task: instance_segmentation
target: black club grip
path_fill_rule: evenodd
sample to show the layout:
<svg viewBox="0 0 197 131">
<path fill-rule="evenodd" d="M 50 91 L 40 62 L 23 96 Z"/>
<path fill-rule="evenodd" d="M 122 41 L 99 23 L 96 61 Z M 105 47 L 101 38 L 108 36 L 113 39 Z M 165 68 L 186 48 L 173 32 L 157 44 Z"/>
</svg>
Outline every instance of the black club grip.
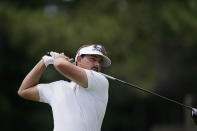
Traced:
<svg viewBox="0 0 197 131">
<path fill-rule="evenodd" d="M 46 55 L 49 56 L 51 56 L 49 51 L 48 53 L 47 51 Z"/>
</svg>

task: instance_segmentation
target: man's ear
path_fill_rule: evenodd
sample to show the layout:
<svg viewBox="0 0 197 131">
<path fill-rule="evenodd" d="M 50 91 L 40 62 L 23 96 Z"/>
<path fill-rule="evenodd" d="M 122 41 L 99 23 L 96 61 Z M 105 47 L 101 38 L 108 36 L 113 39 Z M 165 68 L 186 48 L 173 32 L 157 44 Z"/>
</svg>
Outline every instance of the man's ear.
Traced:
<svg viewBox="0 0 197 131">
<path fill-rule="evenodd" d="M 77 63 L 81 61 L 82 57 L 81 56 L 77 56 Z"/>
</svg>

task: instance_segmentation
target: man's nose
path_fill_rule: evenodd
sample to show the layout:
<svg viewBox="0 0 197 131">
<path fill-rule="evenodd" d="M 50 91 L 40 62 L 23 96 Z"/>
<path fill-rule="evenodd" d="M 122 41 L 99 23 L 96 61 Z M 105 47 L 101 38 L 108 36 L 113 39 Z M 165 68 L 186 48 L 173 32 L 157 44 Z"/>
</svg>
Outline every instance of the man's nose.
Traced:
<svg viewBox="0 0 197 131">
<path fill-rule="evenodd" d="M 100 67 L 101 64 L 99 63 L 101 62 L 95 61 L 95 66 Z"/>
</svg>

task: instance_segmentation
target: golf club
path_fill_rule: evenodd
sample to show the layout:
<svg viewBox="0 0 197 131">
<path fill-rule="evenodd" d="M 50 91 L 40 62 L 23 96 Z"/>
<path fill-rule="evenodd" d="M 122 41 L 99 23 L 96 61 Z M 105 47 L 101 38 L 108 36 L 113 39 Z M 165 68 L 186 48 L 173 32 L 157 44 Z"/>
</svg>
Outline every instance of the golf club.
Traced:
<svg viewBox="0 0 197 131">
<path fill-rule="evenodd" d="M 134 85 L 124 81 L 108 75 L 100 72 L 100 74 L 104 75 L 105 77 L 118 82 L 123 84 L 137 89 L 151 94 L 157 96 L 166 100 L 174 103 L 192 111 L 191 116 L 192 114 L 192 118 L 196 126 L 197 124 L 197 109 L 187 105 L 181 103 L 176 101 L 160 95 L 156 93 L 146 89 L 138 87 L 139 86 Z"/>
<path fill-rule="evenodd" d="M 191 115 L 193 120 L 196 126 L 197 124 L 197 109 L 187 105 L 181 103 L 174 100 L 168 98 L 164 96 L 162 96 L 156 93 L 146 89 L 138 87 L 139 86 L 134 85 L 122 80 L 116 78 L 106 74 L 99 72 L 101 74 L 107 78 L 111 79 L 112 80 L 116 81 L 123 84 L 127 86 L 129 86 L 133 88 L 136 88 L 137 89 L 148 93 L 159 97 L 166 100 L 181 106 L 187 109 L 191 110 Z M 49 51 L 48 53 L 47 51 L 46 55 L 49 56 L 51 56 Z"/>
</svg>

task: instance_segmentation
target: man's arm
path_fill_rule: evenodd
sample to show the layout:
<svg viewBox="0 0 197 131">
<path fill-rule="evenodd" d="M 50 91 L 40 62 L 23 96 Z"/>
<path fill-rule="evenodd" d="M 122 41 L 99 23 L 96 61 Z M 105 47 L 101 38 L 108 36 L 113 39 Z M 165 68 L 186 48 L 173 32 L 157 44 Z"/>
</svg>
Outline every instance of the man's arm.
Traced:
<svg viewBox="0 0 197 131">
<path fill-rule="evenodd" d="M 23 81 L 18 91 L 19 96 L 20 96 L 26 99 L 35 101 L 39 101 L 39 99 L 40 99 L 38 90 L 37 85 L 39 81 L 41 76 L 45 70 L 46 68 L 46 67 L 43 60 L 40 60 L 37 64 L 27 75 Z"/>
<path fill-rule="evenodd" d="M 78 84 L 85 88 L 89 87 L 88 86 L 88 81 L 86 73 L 84 69 L 74 65 L 71 62 L 72 60 L 65 56 L 61 54 L 57 56 L 56 56 L 54 60 L 54 66 L 56 69 L 58 71 L 67 78 L 71 80 L 76 82 Z"/>
</svg>

